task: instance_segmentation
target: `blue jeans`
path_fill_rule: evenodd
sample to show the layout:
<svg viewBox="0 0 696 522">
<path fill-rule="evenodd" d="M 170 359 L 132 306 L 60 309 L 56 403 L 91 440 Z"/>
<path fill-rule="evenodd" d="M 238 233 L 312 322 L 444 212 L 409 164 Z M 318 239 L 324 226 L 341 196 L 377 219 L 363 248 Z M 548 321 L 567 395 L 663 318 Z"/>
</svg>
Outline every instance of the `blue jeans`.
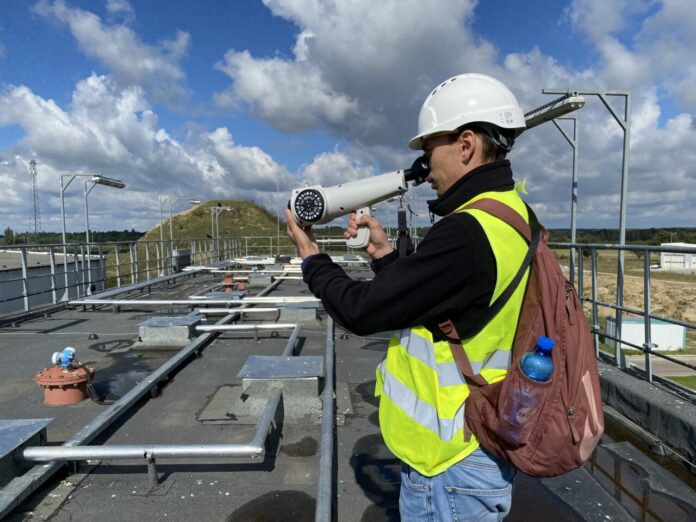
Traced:
<svg viewBox="0 0 696 522">
<path fill-rule="evenodd" d="M 405 464 L 402 468 L 399 507 L 402 522 L 467 521 L 500 521 L 510 512 L 512 497 L 512 482 L 516 472 L 512 466 L 491 456 L 479 447 L 470 455 L 440 474 L 432 477 L 425 477 Z"/>
</svg>

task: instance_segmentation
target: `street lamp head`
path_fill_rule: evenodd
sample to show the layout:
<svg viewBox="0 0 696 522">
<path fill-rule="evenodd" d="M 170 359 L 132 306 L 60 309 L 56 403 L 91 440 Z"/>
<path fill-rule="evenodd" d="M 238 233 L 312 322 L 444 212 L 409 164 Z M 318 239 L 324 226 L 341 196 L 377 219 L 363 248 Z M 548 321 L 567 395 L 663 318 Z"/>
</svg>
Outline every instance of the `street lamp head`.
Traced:
<svg viewBox="0 0 696 522">
<path fill-rule="evenodd" d="M 200 200 L 196 199 L 192 199 L 188 202 L 191 204 L 200 204 L 203 202 Z"/>
<path fill-rule="evenodd" d="M 526 128 L 529 129 L 579 109 L 583 107 L 585 103 L 585 98 L 573 92 L 566 95 L 525 114 L 525 118 Z"/>
<path fill-rule="evenodd" d="M 92 177 L 91 181 L 96 184 L 105 185 L 113 188 L 122 189 L 126 186 L 121 180 L 110 178 L 98 174 Z"/>
</svg>

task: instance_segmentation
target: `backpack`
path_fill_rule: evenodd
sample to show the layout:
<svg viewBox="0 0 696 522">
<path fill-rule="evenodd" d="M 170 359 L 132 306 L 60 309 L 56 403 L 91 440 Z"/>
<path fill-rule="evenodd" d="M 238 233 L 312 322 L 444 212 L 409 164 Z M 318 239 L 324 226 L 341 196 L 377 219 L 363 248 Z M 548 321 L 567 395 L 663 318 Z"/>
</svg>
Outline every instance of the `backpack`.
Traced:
<svg viewBox="0 0 696 522">
<path fill-rule="evenodd" d="M 506 222 L 528 241 L 530 246 L 522 265 L 511 283 L 496 300 L 473 332 L 467 332 L 465 338 L 470 338 L 481 330 L 504 305 L 523 279 L 527 266 L 531 267 L 514 341 L 511 364 L 505 379 L 489 385 L 480 375 L 475 375 L 451 321 L 439 325 L 450 345 L 454 358 L 470 389 L 465 408 L 465 441 L 473 431 L 483 448 L 498 458 L 506 460 L 520 471 L 535 477 L 557 476 L 582 466 L 592 454 L 604 430 L 604 421 L 596 356 L 588 323 L 574 287 L 565 277 L 547 243 L 548 233 L 538 222 L 532 210 L 527 206 L 531 226 L 513 209 L 495 200 L 483 198 L 464 207 L 484 211 Z M 538 335 L 553 338 L 555 343 L 552 353 L 554 369 L 551 379 L 546 382 L 537 382 L 525 375 L 520 366 L 521 358 L 528 352 L 534 351 Z"/>
</svg>

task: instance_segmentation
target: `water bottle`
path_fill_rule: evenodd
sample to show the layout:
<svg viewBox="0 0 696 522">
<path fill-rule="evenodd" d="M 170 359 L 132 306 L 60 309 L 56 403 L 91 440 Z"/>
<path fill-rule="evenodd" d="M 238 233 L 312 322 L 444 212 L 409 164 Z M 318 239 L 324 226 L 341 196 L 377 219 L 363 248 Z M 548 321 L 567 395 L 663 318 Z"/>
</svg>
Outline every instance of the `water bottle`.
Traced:
<svg viewBox="0 0 696 522">
<path fill-rule="evenodd" d="M 549 380 L 553 371 L 553 363 L 551 355 L 555 343 L 553 339 L 543 336 L 538 337 L 535 351 L 525 354 L 521 361 L 521 370 L 530 378 L 539 382 L 545 382 Z"/>
</svg>

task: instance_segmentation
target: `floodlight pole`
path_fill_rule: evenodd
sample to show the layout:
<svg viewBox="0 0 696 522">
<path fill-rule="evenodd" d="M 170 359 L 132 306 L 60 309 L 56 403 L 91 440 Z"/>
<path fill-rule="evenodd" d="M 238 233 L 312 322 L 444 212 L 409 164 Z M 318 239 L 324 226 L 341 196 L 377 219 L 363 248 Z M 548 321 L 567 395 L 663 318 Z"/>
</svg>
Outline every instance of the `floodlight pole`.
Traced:
<svg viewBox="0 0 696 522">
<path fill-rule="evenodd" d="M 620 205 L 619 238 L 619 245 L 625 245 L 626 225 L 626 215 L 629 155 L 631 118 L 631 91 L 572 90 L 565 89 L 543 89 L 543 94 L 565 94 L 571 92 L 575 92 L 580 95 L 593 95 L 599 97 L 602 102 L 622 129 L 624 134 L 623 145 Z M 624 271 L 624 251 L 619 249 L 617 272 L 617 299 L 616 322 L 616 338 L 621 339 L 623 295 Z M 611 105 L 608 100 L 609 97 L 624 97 L 624 117 L 620 116 Z M 628 367 L 620 342 L 617 341 L 615 349 L 616 365 L 622 368 Z"/>
<path fill-rule="evenodd" d="M 551 120 L 554 124 L 568 142 L 573 149 L 572 172 L 571 197 L 571 234 L 570 241 L 572 244 L 576 243 L 576 218 L 577 196 L 577 189 L 578 185 L 577 178 L 578 148 L 578 120 L 577 116 L 565 116 Z M 569 278 L 571 283 L 575 284 L 575 263 L 576 249 L 571 247 L 569 265 Z M 559 124 L 557 120 L 571 120 L 573 123 L 573 131 L 572 138 Z"/>
<path fill-rule="evenodd" d="M 219 236 L 220 238 L 219 227 L 219 215 L 224 211 L 232 212 L 235 209 L 231 207 L 210 207 L 211 215 L 211 235 L 215 243 L 215 247 L 219 258 L 220 254 L 220 243 Z"/>
<path fill-rule="evenodd" d="M 63 296 L 61 298 L 62 301 L 69 301 L 68 289 L 69 285 L 67 265 L 67 242 L 64 193 L 76 177 L 88 177 L 92 180 L 85 180 L 84 200 L 86 227 L 86 241 L 88 246 L 90 242 L 89 231 L 89 222 L 87 196 L 95 184 L 102 184 L 116 188 L 124 188 L 125 184 L 120 180 L 105 177 L 98 174 L 67 174 L 60 176 L 60 190 L 61 210 L 62 232 L 64 276 L 65 287 Z M 87 184 L 91 181 L 94 185 L 87 191 Z M 69 178 L 66 184 L 64 181 L 65 178 Z"/>
<path fill-rule="evenodd" d="M 86 294 L 91 294 L 91 288 L 92 278 L 91 275 L 91 248 L 88 199 L 89 194 L 97 184 L 99 184 L 115 188 L 121 189 L 125 187 L 125 184 L 120 180 L 105 177 L 100 174 L 97 174 L 84 181 L 84 199 L 85 219 L 86 229 L 85 234 L 87 253 L 87 270 L 88 282 L 86 292 Z M 91 183 L 89 189 L 86 187 Z"/>
<path fill-rule="evenodd" d="M 62 231 L 63 255 L 64 277 L 64 292 L 61 301 L 68 301 L 69 299 L 68 291 L 69 285 L 67 263 L 67 250 L 66 227 L 64 197 L 64 193 L 75 178 L 81 175 L 75 174 L 77 175 L 60 175 L 60 191 L 61 209 Z M 68 182 L 64 184 L 64 178 L 69 178 Z"/>
<path fill-rule="evenodd" d="M 174 229 L 172 225 L 173 218 L 172 211 L 175 201 L 182 199 L 188 199 L 190 203 L 196 205 L 200 203 L 200 200 L 195 199 L 191 196 L 182 196 L 163 194 L 159 194 L 160 214 L 160 245 L 163 245 L 164 241 L 164 219 L 162 215 L 162 210 L 166 202 L 169 202 L 169 265 L 171 266 L 172 257 L 173 253 L 172 244 L 174 240 Z M 159 275 L 164 275 L 164 259 L 163 261 L 162 270 Z M 162 258 L 164 258 L 164 249 L 162 252 Z"/>
</svg>

